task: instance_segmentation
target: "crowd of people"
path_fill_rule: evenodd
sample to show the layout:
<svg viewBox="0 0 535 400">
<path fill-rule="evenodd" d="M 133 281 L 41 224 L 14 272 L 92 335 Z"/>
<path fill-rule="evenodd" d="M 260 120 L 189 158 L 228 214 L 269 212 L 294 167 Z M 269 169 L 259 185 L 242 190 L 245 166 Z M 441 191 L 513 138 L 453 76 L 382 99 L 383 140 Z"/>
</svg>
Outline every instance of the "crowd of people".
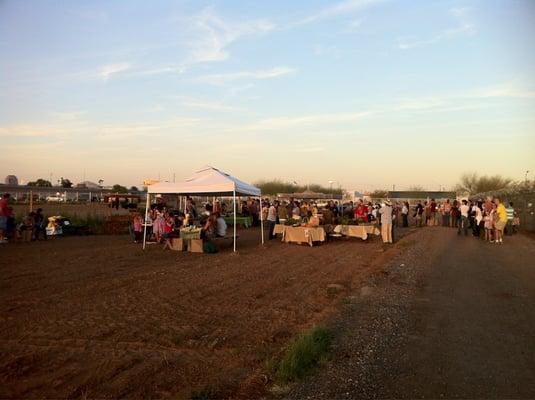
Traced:
<svg viewBox="0 0 535 400">
<path fill-rule="evenodd" d="M 374 224 L 380 227 L 383 243 L 392 243 L 396 227 L 422 226 L 456 228 L 459 235 L 468 233 L 492 243 L 503 243 L 504 234 L 513 234 L 520 222 L 511 202 L 505 204 L 499 199 L 489 197 L 484 200 L 454 200 L 436 201 L 432 199 L 411 205 L 407 202 L 391 202 L 386 200 L 381 203 L 361 200 L 344 203 L 332 200 L 325 203 L 313 201 L 299 201 L 293 198 L 285 201 L 248 198 L 237 205 L 237 216 L 250 217 L 253 226 L 259 226 L 262 219 L 267 226 L 269 239 L 275 238 L 274 231 L 275 225 L 286 221 L 297 222 L 306 221 L 308 226 L 324 225 L 327 229 L 338 224 Z M 197 207 L 193 198 L 187 198 L 183 210 L 173 210 L 160 201 L 151 206 L 146 216 L 139 212 L 133 213 L 132 229 L 135 243 L 142 242 L 143 230 L 146 225 L 148 241 L 162 242 L 169 238 L 180 236 L 180 229 L 184 227 L 200 226 L 202 239 L 226 237 L 227 226 L 224 217 L 232 215 L 233 209 L 232 204 L 219 200 Z M 30 212 L 16 225 L 13 210 L 9 203 L 10 194 L 4 194 L 0 200 L 0 243 L 5 243 L 9 239 L 25 237 L 31 240 L 46 239 L 46 221 L 40 208 L 35 212 Z"/>
<path fill-rule="evenodd" d="M 41 208 L 30 212 L 26 215 L 17 223 L 12 207 L 9 204 L 10 195 L 7 193 L 2 196 L 0 200 L 0 243 L 6 243 L 10 240 L 22 240 L 27 241 L 46 240 L 47 236 L 46 231 L 46 221 Z"/>
<path fill-rule="evenodd" d="M 275 237 L 273 233 L 275 225 L 279 223 L 283 224 L 289 220 L 293 222 L 306 221 L 307 226 L 319 226 L 321 223 L 328 231 L 338 224 L 361 224 L 376 223 L 381 225 L 383 240 L 387 243 L 392 243 L 392 222 L 395 218 L 394 209 L 389 201 L 386 201 L 382 204 L 361 201 L 344 203 L 332 200 L 325 204 L 321 204 L 315 201 L 300 201 L 293 199 L 286 201 L 272 200 L 266 199 L 262 201 L 262 218 L 266 221 L 269 232 L 269 240 Z"/>
<path fill-rule="evenodd" d="M 284 222 L 289 219 L 298 220 L 306 218 L 309 226 L 321 223 L 326 226 L 345 223 L 358 224 L 373 223 L 381 227 L 381 235 L 384 243 L 392 243 L 394 233 L 393 229 L 397 227 L 409 227 L 410 223 L 417 227 L 430 226 L 439 226 L 456 228 L 459 234 L 472 232 L 473 236 L 480 237 L 489 242 L 502 244 L 504 233 L 512 236 L 520 222 L 511 202 L 504 204 L 498 197 L 494 198 L 488 197 L 485 201 L 465 199 L 461 201 L 448 199 L 441 202 L 433 200 L 427 201 L 419 201 L 412 206 L 406 201 L 393 202 L 386 200 L 381 203 L 366 202 L 362 200 L 348 202 L 343 204 L 336 201 L 330 201 L 325 205 L 320 206 L 314 201 L 299 201 L 292 199 L 286 202 L 263 200 L 262 208 L 269 230 L 269 239 L 274 238 L 273 231 L 275 224 Z"/>
<path fill-rule="evenodd" d="M 197 225 L 201 226 L 201 237 L 207 240 L 220 237 L 226 237 L 227 233 L 227 225 L 223 217 L 223 213 L 226 209 L 226 205 L 217 200 L 214 204 L 206 203 L 201 211 L 197 209 L 195 202 L 192 198 L 187 198 L 184 212 L 180 210 L 175 210 L 168 208 L 163 201 L 152 205 L 144 219 L 140 213 L 134 214 L 133 223 L 134 240 L 137 244 L 142 241 L 143 229 L 146 224 L 148 241 L 161 243 L 167 239 L 176 237 L 180 237 L 180 229 L 186 227 L 191 227 Z"/>
</svg>

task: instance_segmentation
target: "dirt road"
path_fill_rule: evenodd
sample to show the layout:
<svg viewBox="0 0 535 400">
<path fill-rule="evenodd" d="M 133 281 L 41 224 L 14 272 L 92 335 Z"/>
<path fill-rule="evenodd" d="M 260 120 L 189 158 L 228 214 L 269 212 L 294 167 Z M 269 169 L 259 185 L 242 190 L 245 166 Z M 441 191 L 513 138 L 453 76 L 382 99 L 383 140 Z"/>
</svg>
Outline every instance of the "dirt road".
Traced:
<svg viewBox="0 0 535 400">
<path fill-rule="evenodd" d="M 437 228 L 422 230 L 411 237 L 417 244 L 386 268 L 383 276 L 369 282 L 369 288 L 347 311 L 337 325 L 337 330 L 341 333 L 337 339 L 332 361 L 304 383 L 293 389 L 289 398 L 535 398 L 535 240 L 521 235 L 507 237 L 504 246 L 489 244 L 471 237 L 458 237 L 453 230 Z"/>
</svg>

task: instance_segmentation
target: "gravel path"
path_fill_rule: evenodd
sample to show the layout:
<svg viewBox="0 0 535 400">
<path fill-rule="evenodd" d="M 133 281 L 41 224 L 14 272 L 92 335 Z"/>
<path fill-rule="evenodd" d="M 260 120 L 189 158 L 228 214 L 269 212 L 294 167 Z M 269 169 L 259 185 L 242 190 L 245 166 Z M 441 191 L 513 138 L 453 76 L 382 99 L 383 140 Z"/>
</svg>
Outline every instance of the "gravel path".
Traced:
<svg viewBox="0 0 535 400">
<path fill-rule="evenodd" d="M 334 326 L 337 333 L 332 361 L 287 394 L 288 399 L 399 398 L 535 398 L 535 241 L 524 236 L 507 237 L 503 246 L 489 244 L 470 237 L 460 237 L 451 229 L 434 228 L 422 230 L 402 240 L 397 246 L 410 248 L 391 261 L 382 274 L 374 276 L 349 305 L 343 316 Z"/>
</svg>

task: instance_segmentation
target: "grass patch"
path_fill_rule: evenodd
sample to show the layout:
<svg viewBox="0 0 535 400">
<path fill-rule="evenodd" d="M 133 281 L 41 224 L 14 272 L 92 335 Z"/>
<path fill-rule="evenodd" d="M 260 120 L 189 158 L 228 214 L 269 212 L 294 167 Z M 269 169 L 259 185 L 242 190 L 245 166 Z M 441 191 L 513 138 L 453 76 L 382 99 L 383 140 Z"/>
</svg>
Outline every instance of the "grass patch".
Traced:
<svg viewBox="0 0 535 400">
<path fill-rule="evenodd" d="M 76 212 L 68 217 L 73 225 L 80 226 L 88 226 L 93 233 L 99 233 L 102 231 L 104 223 L 104 217 L 100 215 L 96 214 L 88 214 L 84 216 L 80 216 Z"/>
<path fill-rule="evenodd" d="M 301 379 L 312 369 L 318 364 L 326 359 L 327 354 L 332 340 L 332 335 L 330 331 L 322 327 L 316 327 L 311 331 L 300 336 L 291 344 L 285 356 L 279 364 L 277 370 L 276 377 L 282 383 L 287 383 Z"/>
</svg>

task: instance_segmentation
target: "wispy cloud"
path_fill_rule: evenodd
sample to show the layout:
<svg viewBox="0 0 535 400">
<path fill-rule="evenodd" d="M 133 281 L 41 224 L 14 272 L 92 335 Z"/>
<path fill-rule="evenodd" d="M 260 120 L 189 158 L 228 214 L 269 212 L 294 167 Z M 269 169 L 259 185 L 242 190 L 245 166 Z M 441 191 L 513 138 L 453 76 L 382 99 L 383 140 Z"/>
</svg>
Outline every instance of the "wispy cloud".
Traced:
<svg viewBox="0 0 535 400">
<path fill-rule="evenodd" d="M 131 67 L 130 63 L 122 62 L 124 63 L 117 63 L 105 65 L 99 68 L 97 74 L 99 78 L 105 81 L 109 80 L 112 76 L 125 71 L 129 70 Z"/>
<path fill-rule="evenodd" d="M 407 50 L 415 48 L 422 47 L 465 34 L 474 34 L 476 31 L 475 25 L 469 20 L 469 8 L 454 8 L 449 10 L 450 15 L 457 20 L 457 26 L 453 28 L 447 29 L 427 39 L 419 39 L 412 37 L 406 37 L 398 38 L 397 42 L 397 47 L 401 50 Z"/>
<path fill-rule="evenodd" d="M 230 55 L 228 47 L 239 39 L 244 36 L 251 35 L 263 34 L 274 29 L 275 25 L 267 20 L 255 20 L 247 22 L 229 22 L 220 17 L 210 8 L 206 8 L 199 14 L 190 18 L 189 22 L 194 37 L 191 42 L 190 49 L 190 53 L 185 63 L 188 65 L 207 62 L 222 61 L 228 59 Z"/>
<path fill-rule="evenodd" d="M 300 127 L 316 127 L 328 125 L 332 126 L 340 124 L 345 124 L 358 121 L 363 118 L 371 114 L 371 112 L 367 111 L 366 112 L 344 113 L 334 113 L 322 114 L 304 115 L 296 117 L 276 117 L 263 119 L 251 124 L 243 125 L 238 129 L 248 131 L 263 131 L 278 130 L 282 131 L 286 129 Z"/>
<path fill-rule="evenodd" d="M 337 47 L 333 46 L 327 46 L 320 44 L 313 46 L 313 54 L 317 56 L 328 56 L 333 58 L 336 59 L 340 58 L 342 53 L 341 52 Z"/>
<path fill-rule="evenodd" d="M 209 110 L 210 111 L 240 111 L 244 109 L 242 108 L 236 107 L 224 104 L 225 103 L 217 102 L 207 101 L 200 99 L 189 98 L 185 98 L 185 99 L 181 101 L 181 105 L 188 108 Z"/>
<path fill-rule="evenodd" d="M 360 30 L 361 27 L 364 21 L 363 17 L 352 21 L 348 24 L 344 32 L 347 33 L 354 33 Z"/>
<path fill-rule="evenodd" d="M 243 71 L 227 73 L 205 75 L 197 78 L 197 81 L 216 85 L 226 84 L 224 83 L 246 80 L 263 80 L 276 78 L 295 73 L 298 69 L 284 66 L 280 66 L 269 69 L 252 71 Z"/>
<path fill-rule="evenodd" d="M 321 146 L 317 146 L 313 147 L 305 147 L 296 149 L 292 149 L 292 152 L 305 153 L 317 153 L 325 151 L 325 148 Z"/>
<path fill-rule="evenodd" d="M 52 118 L 61 121 L 73 121 L 80 120 L 80 118 L 86 113 L 81 111 L 76 111 L 74 112 L 51 112 L 50 115 Z"/>
<path fill-rule="evenodd" d="M 169 65 L 169 66 L 141 68 L 131 71 L 128 75 L 129 77 L 134 76 L 147 76 L 165 74 L 182 74 L 186 72 L 186 65 Z"/>
<path fill-rule="evenodd" d="M 316 22 L 348 14 L 359 11 L 383 1 L 384 0 L 349 0 L 337 3 L 322 9 L 315 13 L 309 15 L 293 24 L 294 25 L 302 25 Z"/>
<path fill-rule="evenodd" d="M 172 20 L 176 23 L 180 23 L 183 33 L 185 52 L 181 60 L 160 65 L 145 65 L 141 63 L 135 66 L 127 62 L 105 65 L 97 69 L 96 77 L 106 81 L 118 74 L 128 78 L 169 74 L 182 74 L 194 66 L 199 64 L 223 61 L 230 58 L 229 46 L 246 36 L 262 35 L 275 29 L 275 25 L 268 20 L 260 19 L 244 22 L 232 21 L 222 18 L 211 8 L 206 8 L 197 14 Z"/>
<path fill-rule="evenodd" d="M 531 89 L 524 86 L 519 85 L 514 82 L 509 82 L 501 84 L 486 88 L 475 90 L 467 93 L 465 97 L 478 98 L 508 98 L 531 99 L 535 99 L 535 89 Z"/>
<path fill-rule="evenodd" d="M 400 99 L 395 104 L 385 107 L 376 110 L 376 115 L 391 115 L 396 114 L 407 115 L 411 115 L 419 113 L 435 113 L 461 111 L 480 109 L 492 106 L 492 104 L 484 100 L 494 100 L 521 99 L 528 100 L 535 99 L 535 90 L 527 88 L 514 82 L 507 82 L 505 83 L 491 86 L 465 90 L 460 92 L 446 93 L 429 97 L 424 97 L 404 99 Z"/>
</svg>

